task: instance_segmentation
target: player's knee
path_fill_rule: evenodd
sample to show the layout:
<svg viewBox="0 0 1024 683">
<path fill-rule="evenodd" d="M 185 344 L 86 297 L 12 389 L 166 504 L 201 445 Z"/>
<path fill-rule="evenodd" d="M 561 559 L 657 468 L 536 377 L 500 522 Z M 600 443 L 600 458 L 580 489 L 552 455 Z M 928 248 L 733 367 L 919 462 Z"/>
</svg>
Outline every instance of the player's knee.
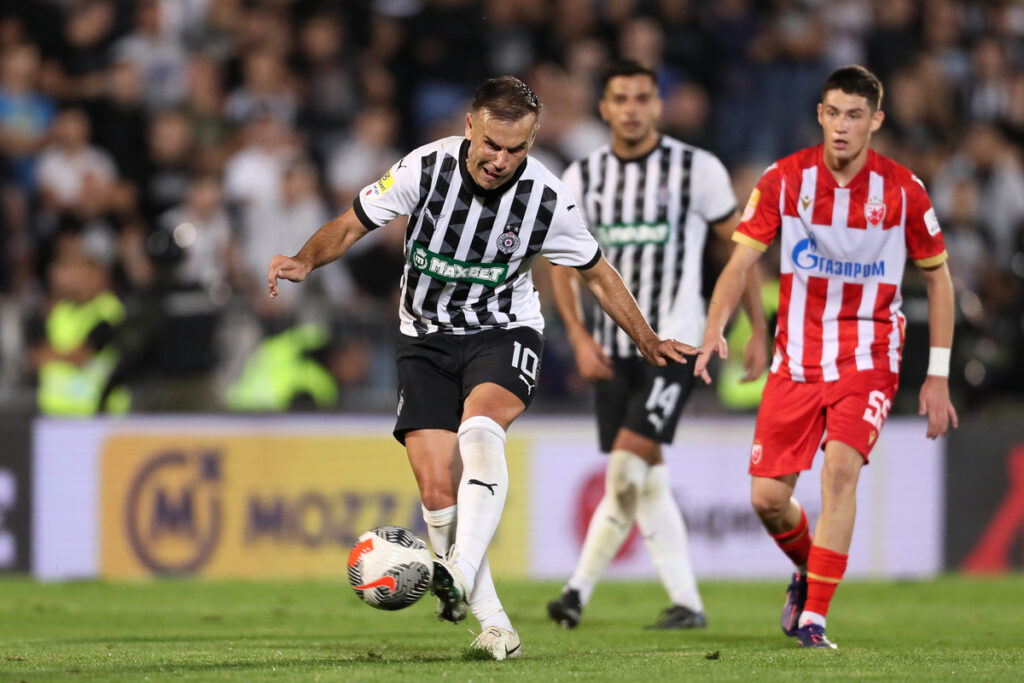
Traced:
<svg viewBox="0 0 1024 683">
<path fill-rule="evenodd" d="M 751 494 L 751 503 L 754 510 L 760 519 L 769 521 L 778 519 L 782 517 L 788 509 L 790 502 L 790 498 L 788 495 L 784 496 L 776 495 L 771 492 L 754 489 Z"/>
<path fill-rule="evenodd" d="M 425 510 L 440 510 L 454 506 L 456 503 L 456 495 L 450 486 L 427 484 L 421 486 L 420 495 L 422 504 Z"/>
<path fill-rule="evenodd" d="M 856 453 L 856 457 L 838 457 L 826 458 L 822 473 L 822 487 L 836 494 L 840 494 L 848 490 L 855 489 L 863 462 L 860 455 Z"/>
<path fill-rule="evenodd" d="M 638 499 L 645 482 L 647 471 L 647 465 L 643 460 L 631 452 L 623 450 L 612 451 L 606 473 L 606 495 L 616 506 L 625 517 L 631 518 L 635 515 Z"/>
</svg>

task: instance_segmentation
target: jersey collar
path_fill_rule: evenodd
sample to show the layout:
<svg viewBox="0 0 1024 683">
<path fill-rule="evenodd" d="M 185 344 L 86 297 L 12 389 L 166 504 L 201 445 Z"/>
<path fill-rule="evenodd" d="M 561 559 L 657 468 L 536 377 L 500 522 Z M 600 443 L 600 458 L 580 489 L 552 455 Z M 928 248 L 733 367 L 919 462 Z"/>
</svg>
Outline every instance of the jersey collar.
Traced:
<svg viewBox="0 0 1024 683">
<path fill-rule="evenodd" d="M 639 156 L 627 158 L 622 157 L 616 154 L 612 150 L 612 155 L 622 164 L 643 162 L 662 146 L 662 135 L 659 134 L 655 145 L 645 153 Z"/>
<path fill-rule="evenodd" d="M 872 149 L 868 149 L 867 157 L 863 166 L 847 185 L 840 187 L 834 176 L 827 166 L 824 160 L 824 144 L 819 144 L 816 151 L 819 178 L 824 178 L 826 183 L 832 188 L 851 189 L 860 185 L 866 182 L 875 166 L 876 153 Z"/>
<path fill-rule="evenodd" d="M 469 172 L 466 162 L 470 142 L 468 138 L 461 143 L 458 160 L 460 172 L 463 183 L 474 195 L 489 199 L 502 195 L 518 182 L 524 172 L 529 161 L 529 156 L 526 157 L 507 182 L 497 187 L 489 190 L 478 185 Z"/>
</svg>

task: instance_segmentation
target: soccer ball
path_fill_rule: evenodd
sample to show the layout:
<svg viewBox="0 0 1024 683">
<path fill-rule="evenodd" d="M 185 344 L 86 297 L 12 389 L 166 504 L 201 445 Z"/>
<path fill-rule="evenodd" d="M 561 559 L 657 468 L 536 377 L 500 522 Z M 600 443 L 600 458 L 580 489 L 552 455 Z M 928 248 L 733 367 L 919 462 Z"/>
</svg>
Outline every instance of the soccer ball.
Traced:
<svg viewBox="0 0 1024 683">
<path fill-rule="evenodd" d="M 410 606 L 423 596 L 429 588 L 433 571 L 432 555 L 426 544 L 409 529 L 395 526 L 382 526 L 366 532 L 359 537 L 350 554 L 348 564 L 349 581 L 358 596 L 368 605 L 382 610 L 397 610 Z"/>
</svg>

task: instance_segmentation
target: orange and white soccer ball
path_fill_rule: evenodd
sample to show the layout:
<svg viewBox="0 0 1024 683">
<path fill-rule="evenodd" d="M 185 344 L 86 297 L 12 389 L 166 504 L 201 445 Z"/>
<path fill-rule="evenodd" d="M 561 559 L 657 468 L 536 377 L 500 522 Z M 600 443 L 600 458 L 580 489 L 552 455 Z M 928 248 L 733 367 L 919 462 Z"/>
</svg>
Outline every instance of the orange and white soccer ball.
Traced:
<svg viewBox="0 0 1024 683">
<path fill-rule="evenodd" d="M 350 554 L 348 564 L 349 581 L 358 596 L 368 605 L 382 610 L 397 610 L 410 606 L 422 597 L 429 589 L 433 571 L 433 561 L 431 553 L 426 544 L 409 529 L 395 526 L 382 526 L 366 532 L 359 537 Z"/>
</svg>

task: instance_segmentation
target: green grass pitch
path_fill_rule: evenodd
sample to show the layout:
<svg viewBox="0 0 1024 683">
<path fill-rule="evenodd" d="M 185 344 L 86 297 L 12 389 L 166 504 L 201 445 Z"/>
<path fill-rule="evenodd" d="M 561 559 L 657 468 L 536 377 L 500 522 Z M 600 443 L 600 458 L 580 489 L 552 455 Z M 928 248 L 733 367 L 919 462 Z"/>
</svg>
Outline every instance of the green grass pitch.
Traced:
<svg viewBox="0 0 1024 683">
<path fill-rule="evenodd" d="M 546 621 L 544 605 L 560 588 L 554 583 L 503 581 L 498 588 L 523 639 L 523 658 L 504 662 L 480 661 L 466 655 L 476 624 L 471 618 L 458 626 L 436 622 L 430 596 L 403 612 L 381 612 L 363 605 L 344 582 L 207 582 L 184 580 L 120 584 L 98 582 L 43 584 L 24 579 L 0 579 L 0 681 L 90 680 L 105 681 L 225 680 L 466 681 L 534 680 L 543 681 L 607 680 L 655 682 L 677 680 L 1020 680 L 1024 675 L 1024 575 L 995 579 L 944 578 L 925 582 L 846 582 L 839 588 L 830 617 L 829 636 L 839 644 L 838 652 L 804 651 L 777 626 L 785 578 L 773 583 L 703 582 L 702 589 L 708 608 L 709 628 L 695 632 L 655 632 L 642 630 L 667 604 L 662 588 L 654 583 L 601 583 L 579 629 L 568 632 Z"/>
</svg>

